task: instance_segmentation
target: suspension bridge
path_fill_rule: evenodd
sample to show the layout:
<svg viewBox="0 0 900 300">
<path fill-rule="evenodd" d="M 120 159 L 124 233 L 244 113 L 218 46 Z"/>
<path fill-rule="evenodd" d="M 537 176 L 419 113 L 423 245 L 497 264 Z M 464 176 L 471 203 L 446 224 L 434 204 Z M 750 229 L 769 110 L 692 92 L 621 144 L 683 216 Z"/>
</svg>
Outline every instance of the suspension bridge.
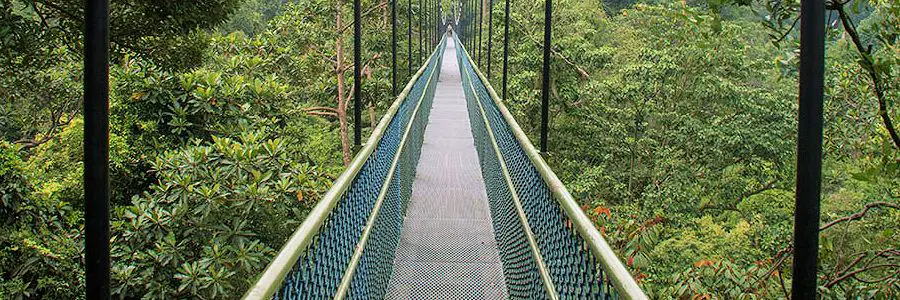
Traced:
<svg viewBox="0 0 900 300">
<path fill-rule="evenodd" d="M 359 123 L 354 128 L 358 151 L 354 159 L 246 293 L 244 299 L 644 299 L 648 298 L 542 157 L 546 150 L 552 1 L 545 0 L 540 151 L 533 145 L 503 103 L 506 92 L 506 44 L 504 48 L 503 97 L 499 97 L 465 45 L 480 45 L 484 7 L 471 0 L 457 1 L 454 24 L 460 27 L 460 36 L 446 28 L 438 2 L 429 0 L 432 9 L 419 12 L 419 49 L 429 37 L 434 50 L 403 89 L 363 145 Z M 84 86 L 85 280 L 87 299 L 110 298 L 109 217 L 109 0 L 88 0 L 85 7 Z M 824 9 L 819 1 L 803 0 L 801 11 L 800 99 L 792 299 L 815 299 L 821 165 L 824 52 Z M 360 0 L 354 0 L 354 62 L 360 60 Z M 354 65 L 355 122 L 360 122 L 360 63 Z M 396 90 L 396 2 L 391 0 L 394 85 Z M 412 62 L 411 23 L 407 27 L 410 70 Z M 429 36 L 422 37 L 422 18 L 428 19 Z M 507 2 L 504 41 L 508 40 L 509 0 Z"/>
<path fill-rule="evenodd" d="M 535 149 L 455 36 L 447 35 L 397 98 L 351 164 L 291 238 L 248 293 L 246 299 L 380 299 L 646 299 L 637 284 Z"/>
</svg>

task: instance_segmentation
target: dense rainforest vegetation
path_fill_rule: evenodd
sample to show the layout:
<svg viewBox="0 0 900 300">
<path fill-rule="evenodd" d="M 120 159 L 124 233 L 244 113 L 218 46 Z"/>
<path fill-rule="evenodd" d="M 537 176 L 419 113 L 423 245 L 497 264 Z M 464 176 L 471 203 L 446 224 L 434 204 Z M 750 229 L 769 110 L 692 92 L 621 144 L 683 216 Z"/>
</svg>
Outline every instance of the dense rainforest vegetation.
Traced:
<svg viewBox="0 0 900 300">
<path fill-rule="evenodd" d="M 554 3 L 549 162 L 651 297 L 686 299 L 761 299 L 789 297 L 796 135 L 799 1 L 767 0 L 558 0 Z M 112 0 L 111 147 L 113 293 L 124 298 L 234 298 L 244 292 L 352 157 L 350 103 L 352 92 L 352 8 L 350 0 L 205 0 L 195 1 Z M 0 273 L 0 298 L 73 299 L 83 297 L 83 228 L 81 76 L 81 0 L 0 0 Z M 896 135 L 900 89 L 900 3 L 893 0 L 828 0 L 825 141 L 819 286 L 824 299 L 895 299 L 900 296 L 900 143 Z M 543 2 L 511 1 L 508 105 L 527 133 L 538 133 Z M 390 1 L 363 0 L 363 91 L 365 135 L 392 100 Z M 402 86 L 424 59 L 417 37 L 418 2 L 412 1 L 413 19 L 398 10 L 398 85 Z M 501 1 L 484 0 L 482 9 L 493 12 L 492 60 L 479 63 L 499 92 L 501 78 L 504 8 Z M 405 28 L 411 21 L 414 40 L 406 41 Z M 455 2 L 444 0 L 445 13 Z"/>
</svg>

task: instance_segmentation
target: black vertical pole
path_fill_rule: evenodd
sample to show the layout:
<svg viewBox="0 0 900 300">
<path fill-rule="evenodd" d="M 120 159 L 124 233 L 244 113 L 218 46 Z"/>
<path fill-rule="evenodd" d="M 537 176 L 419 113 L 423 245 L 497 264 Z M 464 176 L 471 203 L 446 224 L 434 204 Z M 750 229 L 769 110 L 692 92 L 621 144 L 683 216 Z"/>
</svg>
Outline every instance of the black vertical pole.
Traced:
<svg viewBox="0 0 900 300">
<path fill-rule="evenodd" d="M 441 5 L 440 4 L 440 0 L 434 0 L 434 7 L 432 12 L 433 14 L 434 21 L 432 24 L 432 39 L 434 46 L 437 46 L 439 39 L 440 24 L 442 23 L 440 12 Z"/>
<path fill-rule="evenodd" d="M 477 34 L 477 30 L 476 28 L 477 24 L 476 7 L 476 0 L 472 0 L 472 4 L 470 8 L 470 29 L 471 33 L 470 42 L 470 55 L 476 55 L 475 51 L 475 46 Z"/>
<path fill-rule="evenodd" d="M 422 24 L 423 23 L 422 16 L 423 0 L 419 0 L 417 9 L 418 31 L 418 64 L 420 67 L 422 63 L 423 53 L 423 47 Z"/>
<path fill-rule="evenodd" d="M 429 0 L 423 0 L 423 4 L 424 6 L 420 14 L 423 19 L 423 28 L 422 26 L 423 34 L 423 43 L 425 51 L 429 51 L 429 46 L 430 44 L 428 36 L 429 29 L 428 31 L 429 17 Z M 422 56 L 427 58 L 427 55 L 424 51 Z"/>
<path fill-rule="evenodd" d="M 431 34 L 431 38 L 433 46 L 437 46 L 437 39 L 439 27 L 440 20 L 438 11 L 439 11 L 439 0 L 432 0 L 433 2 L 431 14 L 432 14 Z"/>
<path fill-rule="evenodd" d="M 463 8 L 462 12 L 463 26 L 462 25 L 463 33 L 462 39 L 461 41 L 466 48 L 469 48 L 469 10 L 472 5 L 472 0 L 464 0 Z"/>
<path fill-rule="evenodd" d="M 801 0 L 799 99 L 799 118 L 798 131 L 796 196 L 794 232 L 794 250 L 792 292 L 792 300 L 812 300 L 816 298 L 817 278 L 817 263 L 820 210 L 821 167 L 822 161 L 824 60 L 825 49 L 824 42 L 825 29 L 824 12 L 824 3 L 820 0 Z"/>
<path fill-rule="evenodd" d="M 510 7 L 509 0 L 505 0 L 505 9 L 504 32 L 504 40 L 503 57 L 502 98 L 505 101 L 507 101 L 507 93 L 508 59 L 509 31 Z"/>
<path fill-rule="evenodd" d="M 470 8 L 470 29 L 471 33 L 469 49 L 469 54 L 473 59 L 477 57 L 475 46 L 477 35 L 477 28 L 476 30 L 477 22 L 477 17 L 475 14 L 476 10 L 475 6 L 477 0 L 472 0 Z"/>
<path fill-rule="evenodd" d="M 437 46 L 437 33 L 440 28 L 437 24 L 440 24 L 441 21 L 440 16 L 438 13 L 438 0 L 432 0 L 431 5 L 431 43 L 433 46 Z"/>
<path fill-rule="evenodd" d="M 466 21 L 466 35 L 465 39 L 466 47 L 470 52 L 472 49 L 472 44 L 471 37 L 474 32 L 471 27 L 473 23 L 471 19 L 471 13 L 474 0 L 467 0 L 467 6 L 465 11 Z"/>
<path fill-rule="evenodd" d="M 477 0 L 478 4 L 476 17 L 477 21 L 477 26 L 478 34 L 477 32 L 476 53 L 477 61 L 479 66 L 481 66 L 481 60 L 483 55 L 481 46 L 483 42 L 482 36 L 483 20 L 483 0 Z"/>
<path fill-rule="evenodd" d="M 440 25 L 442 21 L 440 14 L 440 10 L 441 6 L 439 0 L 434 0 L 434 8 L 432 12 L 433 13 L 434 21 L 432 25 L 433 30 L 432 33 L 432 41 L 436 47 L 439 40 L 440 33 Z"/>
<path fill-rule="evenodd" d="M 470 52 L 472 49 L 472 35 L 474 32 L 471 27 L 474 23 L 472 20 L 472 7 L 475 0 L 467 0 L 466 19 L 466 46 Z"/>
<path fill-rule="evenodd" d="M 109 210 L 109 54 L 109 0 L 87 0 L 85 4 L 84 53 L 84 150 L 85 235 L 85 279 L 87 299 L 110 299 L 110 245 Z"/>
<path fill-rule="evenodd" d="M 433 21 L 431 25 L 432 31 L 432 36 L 431 34 L 433 45 L 436 46 L 438 41 L 437 36 L 438 38 L 439 25 L 437 25 L 441 23 L 439 12 L 440 6 L 439 0 L 433 0 L 432 11 L 432 17 Z"/>
<path fill-rule="evenodd" d="M 361 69 L 362 65 L 361 54 L 361 0 L 354 0 L 354 91 L 353 95 L 354 99 L 354 120 L 355 124 L 354 129 L 354 145 L 361 146 Z"/>
<path fill-rule="evenodd" d="M 407 0 L 408 5 L 407 16 L 407 35 L 408 33 L 407 42 L 407 50 L 408 57 L 407 61 L 408 67 L 408 76 L 411 80 L 412 72 L 412 29 L 411 31 L 412 25 L 412 4 L 411 6 L 413 0 Z"/>
<path fill-rule="evenodd" d="M 550 58 L 551 36 L 552 6 L 552 0 L 545 0 L 544 36 L 542 87 L 541 91 L 542 95 L 541 122 L 541 129 L 540 142 L 541 152 L 546 153 L 547 149 L 548 113 L 549 99 L 550 75 Z"/>
<path fill-rule="evenodd" d="M 487 77 L 489 81 L 491 77 L 491 63 L 492 41 L 492 14 L 493 0 L 489 0 L 488 4 L 488 20 L 489 26 L 488 37 L 487 60 Z"/>
<path fill-rule="evenodd" d="M 392 49 L 392 96 L 397 96 L 397 31 L 396 0 L 391 0 L 391 7 L 392 41 L 391 45 Z"/>
</svg>

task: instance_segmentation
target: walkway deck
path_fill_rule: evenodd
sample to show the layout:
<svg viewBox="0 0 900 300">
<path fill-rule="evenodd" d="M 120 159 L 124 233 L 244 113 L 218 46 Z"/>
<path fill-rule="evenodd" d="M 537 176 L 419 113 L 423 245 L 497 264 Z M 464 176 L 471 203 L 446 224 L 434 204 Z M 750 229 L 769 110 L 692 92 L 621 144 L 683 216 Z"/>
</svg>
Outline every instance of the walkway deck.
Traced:
<svg viewBox="0 0 900 300">
<path fill-rule="evenodd" d="M 471 130 L 453 40 L 449 40 L 445 49 L 433 105 L 425 132 L 421 155 L 417 168 L 417 175 L 413 185 L 412 197 L 404 222 L 401 239 L 396 251 L 393 271 L 386 298 L 391 299 L 504 299 L 507 295 L 503 271 L 493 232 L 487 197 Z"/>
</svg>

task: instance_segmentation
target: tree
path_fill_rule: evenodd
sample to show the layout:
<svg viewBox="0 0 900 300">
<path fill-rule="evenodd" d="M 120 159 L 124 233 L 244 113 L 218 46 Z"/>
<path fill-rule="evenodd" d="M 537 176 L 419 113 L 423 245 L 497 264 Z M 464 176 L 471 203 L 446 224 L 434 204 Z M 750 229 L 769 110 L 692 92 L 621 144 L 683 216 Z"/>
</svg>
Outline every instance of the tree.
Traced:
<svg viewBox="0 0 900 300">
<path fill-rule="evenodd" d="M 872 0 L 829 0 L 824 3 L 826 9 L 837 14 L 837 20 L 829 20 L 828 28 L 833 31 L 839 30 L 857 52 L 857 63 L 867 76 L 870 83 L 870 92 L 875 95 L 880 120 L 896 150 L 900 150 L 900 139 L 893 121 L 890 105 L 895 95 L 898 58 L 896 49 L 897 37 L 900 33 L 900 5 L 894 1 Z M 780 43 L 796 34 L 796 27 L 799 20 L 799 1 L 762 1 L 758 3 L 770 17 L 764 21 L 775 43 Z M 872 13 L 864 20 L 865 24 L 857 25 L 855 20 L 863 9 L 871 9 Z M 736 5 L 751 5 L 755 1 L 725 1 Z"/>
</svg>

